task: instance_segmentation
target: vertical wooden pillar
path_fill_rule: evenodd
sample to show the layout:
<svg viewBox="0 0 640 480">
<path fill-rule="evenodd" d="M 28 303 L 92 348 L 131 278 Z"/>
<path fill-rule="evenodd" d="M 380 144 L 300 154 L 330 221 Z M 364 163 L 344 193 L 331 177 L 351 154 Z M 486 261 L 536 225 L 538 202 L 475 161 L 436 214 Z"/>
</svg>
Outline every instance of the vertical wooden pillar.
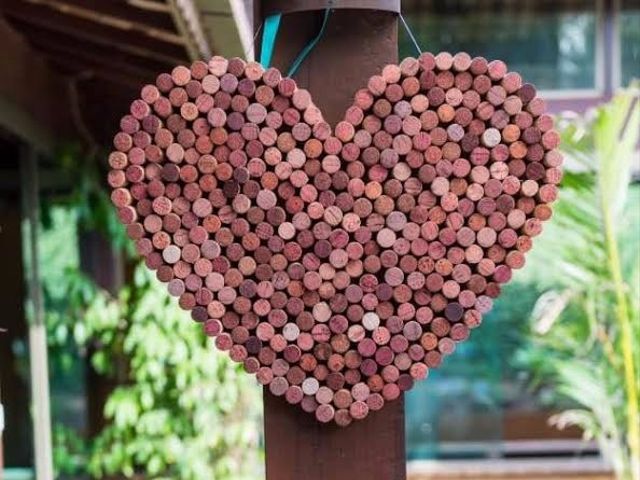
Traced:
<svg viewBox="0 0 640 480">
<path fill-rule="evenodd" d="M 44 307 L 37 246 L 39 222 L 39 197 L 38 162 L 37 152 L 28 146 L 24 146 L 21 161 L 21 177 L 23 197 L 24 218 L 26 219 L 26 230 L 25 247 L 23 253 L 27 270 L 28 297 L 27 318 L 29 318 L 29 345 L 31 392 L 31 407 L 32 411 L 36 480 L 54 480 L 53 463 L 48 356 L 48 349 L 44 316 Z"/>
<path fill-rule="evenodd" d="M 312 416 L 272 395 L 266 390 L 264 394 L 267 480 L 406 480 L 404 421 L 404 399 L 387 404 L 381 411 L 371 414 L 364 420 L 355 422 L 345 429 L 332 425 L 321 425 Z M 342 119 L 345 110 L 351 103 L 356 90 L 365 86 L 368 78 L 381 70 L 384 65 L 397 62 L 397 14 L 387 11 L 360 9 L 335 9 L 331 14 L 323 37 L 294 76 L 299 85 L 308 89 L 328 122 L 333 124 Z M 323 15 L 323 11 L 306 11 L 283 15 L 272 64 L 286 73 L 294 57 L 318 33 Z M 274 2 L 262 2 L 262 12 L 275 8 Z M 298 0 L 291 3 L 306 3 Z"/>
</svg>

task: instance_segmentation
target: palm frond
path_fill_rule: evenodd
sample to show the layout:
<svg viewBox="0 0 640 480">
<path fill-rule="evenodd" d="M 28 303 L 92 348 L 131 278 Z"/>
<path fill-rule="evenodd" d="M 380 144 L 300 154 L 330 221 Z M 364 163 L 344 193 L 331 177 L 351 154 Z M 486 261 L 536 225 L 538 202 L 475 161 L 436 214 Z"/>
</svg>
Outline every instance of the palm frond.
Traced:
<svg viewBox="0 0 640 480">
<path fill-rule="evenodd" d="M 598 110 L 598 115 L 593 126 L 594 148 L 594 155 L 598 160 L 598 180 L 602 206 L 610 211 L 613 219 L 617 220 L 625 207 L 631 171 L 631 163 L 638 141 L 638 132 L 640 128 L 640 105 L 637 91 L 630 89 L 614 97 L 607 107 Z"/>
<path fill-rule="evenodd" d="M 558 427 L 576 425 L 583 429 L 586 436 L 597 439 L 604 456 L 610 460 L 619 479 L 640 480 L 640 431 L 639 404 L 640 383 L 637 378 L 640 364 L 640 213 L 636 211 L 640 191 L 630 189 L 630 166 L 640 138 L 640 104 L 637 88 L 621 92 L 609 103 L 584 116 L 563 116 L 558 123 L 562 131 L 563 149 L 568 158 L 569 171 L 564 177 L 560 199 L 555 210 L 554 219 L 533 253 L 546 268 L 544 277 L 551 287 L 538 301 L 532 320 L 542 354 L 537 356 L 544 372 L 551 372 L 555 393 L 581 407 L 565 411 L 552 419 Z"/>
</svg>

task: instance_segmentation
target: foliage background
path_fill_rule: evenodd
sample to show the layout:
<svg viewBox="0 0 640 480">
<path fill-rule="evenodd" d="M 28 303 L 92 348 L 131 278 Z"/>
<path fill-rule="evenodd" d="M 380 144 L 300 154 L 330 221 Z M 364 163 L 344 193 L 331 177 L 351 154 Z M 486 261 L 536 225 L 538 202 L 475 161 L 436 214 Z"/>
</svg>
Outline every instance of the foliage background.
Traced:
<svg viewBox="0 0 640 480">
<path fill-rule="evenodd" d="M 77 241 L 85 231 L 98 231 L 107 236 L 116 250 L 126 244 L 122 230 L 93 172 L 84 172 L 72 194 L 47 202 L 43 217 L 43 230 L 39 241 L 54 382 L 53 410 L 57 423 L 55 429 L 55 464 L 62 478 L 88 473 L 97 478 L 114 475 L 163 479 L 253 479 L 261 477 L 262 463 L 260 441 L 261 395 L 255 381 L 225 354 L 217 351 L 212 342 L 166 292 L 166 288 L 139 262 L 128 255 L 129 280 L 113 294 L 101 289 L 81 272 Z M 87 375 L 84 358 L 89 359 L 90 367 L 106 381 L 118 386 L 109 394 L 104 410 L 106 425 L 97 435 L 88 438 L 85 425 L 76 418 L 78 406 L 72 402 L 84 388 L 81 379 Z M 64 166 L 74 164 L 70 159 L 74 152 L 68 151 L 60 155 Z"/>
</svg>

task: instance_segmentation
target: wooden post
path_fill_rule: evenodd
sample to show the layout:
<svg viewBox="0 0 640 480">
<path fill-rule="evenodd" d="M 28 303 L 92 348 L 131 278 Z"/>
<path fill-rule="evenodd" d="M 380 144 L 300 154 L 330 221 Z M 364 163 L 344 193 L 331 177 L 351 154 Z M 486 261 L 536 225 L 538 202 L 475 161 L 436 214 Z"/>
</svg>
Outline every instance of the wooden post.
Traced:
<svg viewBox="0 0 640 480">
<path fill-rule="evenodd" d="M 311 92 L 315 103 L 322 109 L 325 119 L 333 125 L 341 119 L 356 90 L 366 85 L 368 78 L 381 70 L 384 65 L 397 62 L 397 14 L 387 10 L 399 1 L 378 0 L 361 2 L 304 0 L 286 1 L 271 0 L 262 2 L 259 18 L 275 10 L 304 10 L 283 15 L 281 26 L 275 49 L 273 64 L 285 73 L 296 55 L 319 30 L 323 14 L 321 10 L 303 11 L 307 8 L 330 4 L 334 6 L 380 6 L 381 10 L 336 8 L 331 14 L 323 37 L 303 64 L 295 77 L 298 84 Z M 388 404 L 380 411 L 372 414 L 362 421 L 356 421 L 347 428 L 319 424 L 312 416 L 272 395 L 266 389 L 264 396 L 267 480 L 406 480 L 404 422 L 404 402 L 402 398 Z"/>
<path fill-rule="evenodd" d="M 44 315 L 43 297 L 38 260 L 37 235 L 39 224 L 39 190 L 37 153 L 25 145 L 21 162 L 21 180 L 22 184 L 24 216 L 26 220 L 25 251 L 23 252 L 28 273 L 28 292 L 29 344 L 33 426 L 36 480 L 54 480 L 53 464 L 49 382 L 48 353 Z"/>
</svg>

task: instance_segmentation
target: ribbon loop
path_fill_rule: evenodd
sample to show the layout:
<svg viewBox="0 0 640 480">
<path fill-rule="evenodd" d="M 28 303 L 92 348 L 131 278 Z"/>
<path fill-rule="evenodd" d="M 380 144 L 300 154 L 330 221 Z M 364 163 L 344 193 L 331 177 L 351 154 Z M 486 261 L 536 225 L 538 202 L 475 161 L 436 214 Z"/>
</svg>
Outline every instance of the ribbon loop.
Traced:
<svg viewBox="0 0 640 480">
<path fill-rule="evenodd" d="M 280 25 L 282 15 L 281 12 L 267 16 L 264 22 L 264 32 L 262 38 L 262 42 L 260 54 L 260 62 L 264 67 L 265 69 L 270 67 L 277 35 Z"/>
<path fill-rule="evenodd" d="M 288 77 L 292 77 L 296 73 L 300 66 L 307 57 L 311 51 L 316 45 L 319 41 L 323 35 L 332 9 L 327 7 L 324 12 L 323 22 L 320 29 L 318 33 L 301 51 L 293 62 L 287 74 Z"/>
</svg>

